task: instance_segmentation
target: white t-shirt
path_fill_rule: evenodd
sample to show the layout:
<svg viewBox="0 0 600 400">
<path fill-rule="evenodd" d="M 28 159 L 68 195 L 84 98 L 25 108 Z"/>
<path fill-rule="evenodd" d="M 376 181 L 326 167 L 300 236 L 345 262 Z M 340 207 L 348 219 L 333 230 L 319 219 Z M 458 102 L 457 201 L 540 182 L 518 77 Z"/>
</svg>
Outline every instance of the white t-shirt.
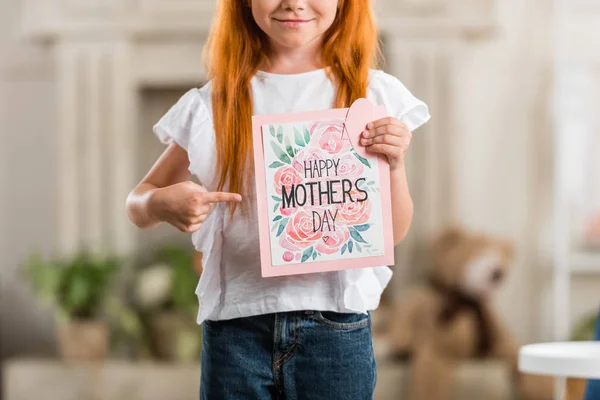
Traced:
<svg viewBox="0 0 600 400">
<path fill-rule="evenodd" d="M 224 204 L 219 204 L 210 214 L 200 230 L 192 234 L 192 240 L 197 250 L 203 253 L 203 272 L 196 289 L 199 300 L 198 323 L 208 320 L 219 320 L 278 312 L 310 310 L 365 313 L 378 307 L 381 295 L 392 275 L 391 269 L 386 266 L 323 273 L 265 278 L 261 277 L 257 215 L 254 207 L 248 207 L 252 214 L 244 218 L 238 211 L 230 220 Z M 216 155 L 211 102 L 211 82 L 203 87 L 187 91 L 154 127 L 154 132 L 163 143 L 167 144 L 174 140 L 188 152 L 191 171 L 210 192 L 216 190 Z M 335 88 L 322 69 L 300 74 L 284 75 L 258 72 L 251 82 L 254 114 L 270 114 L 334 109 Z M 377 105 L 385 105 L 389 114 L 403 121 L 412 132 L 430 118 L 427 105 L 413 95 L 398 79 L 379 70 L 370 70 L 367 98 Z M 253 192 L 253 182 L 249 186 Z"/>
</svg>

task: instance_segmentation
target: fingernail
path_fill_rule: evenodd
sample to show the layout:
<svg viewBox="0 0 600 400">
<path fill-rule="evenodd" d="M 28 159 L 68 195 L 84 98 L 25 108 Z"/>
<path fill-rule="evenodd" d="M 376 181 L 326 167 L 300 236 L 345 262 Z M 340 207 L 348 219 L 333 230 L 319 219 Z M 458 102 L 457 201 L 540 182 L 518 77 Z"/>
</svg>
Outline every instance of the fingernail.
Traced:
<svg viewBox="0 0 600 400">
<path fill-rule="evenodd" d="M 363 133 L 363 137 L 365 137 L 365 138 L 369 137 L 369 133 L 368 131 L 364 131 Z"/>
<path fill-rule="evenodd" d="M 368 129 L 372 129 L 373 127 L 373 123 L 370 123 L 367 125 Z"/>
</svg>

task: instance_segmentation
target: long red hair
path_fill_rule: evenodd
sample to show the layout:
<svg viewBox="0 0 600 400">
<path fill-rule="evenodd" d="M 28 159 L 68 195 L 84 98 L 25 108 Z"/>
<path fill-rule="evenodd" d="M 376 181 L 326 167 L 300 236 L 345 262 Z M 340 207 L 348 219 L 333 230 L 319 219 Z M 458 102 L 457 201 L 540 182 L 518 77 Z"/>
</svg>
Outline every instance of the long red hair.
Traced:
<svg viewBox="0 0 600 400">
<path fill-rule="evenodd" d="M 218 173 L 218 190 L 223 190 L 226 184 L 229 192 L 245 194 L 248 172 L 252 170 L 252 118 L 253 110 L 250 89 L 251 79 L 262 66 L 268 64 L 270 48 L 267 36 L 254 21 L 248 0 L 219 0 L 215 20 L 205 49 L 208 63 L 208 77 L 212 82 L 212 103 L 216 142 Z M 339 0 L 337 15 L 332 25 L 324 35 L 321 54 L 323 65 L 328 68 L 329 77 L 336 86 L 335 107 L 347 107 L 356 99 L 366 97 L 369 69 L 376 66 L 379 59 L 379 40 L 371 7 L 370 0 Z M 235 210 L 235 203 L 232 203 L 232 214 Z"/>
</svg>

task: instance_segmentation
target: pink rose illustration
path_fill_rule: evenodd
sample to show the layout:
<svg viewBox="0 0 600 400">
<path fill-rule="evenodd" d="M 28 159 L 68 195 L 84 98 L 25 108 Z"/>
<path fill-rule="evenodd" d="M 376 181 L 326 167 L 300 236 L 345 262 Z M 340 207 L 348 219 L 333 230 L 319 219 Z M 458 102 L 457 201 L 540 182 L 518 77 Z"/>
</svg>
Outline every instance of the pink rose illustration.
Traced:
<svg viewBox="0 0 600 400">
<path fill-rule="evenodd" d="M 351 146 L 349 139 L 344 137 L 343 127 L 344 122 L 341 120 L 331 120 L 327 121 L 317 121 L 310 127 L 309 131 L 311 135 L 311 146 L 320 148 L 330 154 L 334 154 L 350 150 Z"/>
<path fill-rule="evenodd" d="M 338 226 L 335 231 L 324 231 L 322 237 L 317 243 L 315 247 L 316 250 L 323 254 L 332 254 L 338 252 L 342 245 L 348 241 L 350 236 L 349 232 L 347 228 L 343 226 Z"/>
<path fill-rule="evenodd" d="M 364 198 L 364 194 L 352 189 L 350 193 L 352 196 L 353 202 L 348 201 L 348 202 L 337 205 L 338 211 L 338 215 L 336 220 L 338 219 L 346 225 L 357 225 L 366 223 L 369 220 L 371 211 L 371 203 L 369 199 L 361 202 L 355 200 Z"/>
<path fill-rule="evenodd" d="M 360 176 L 363 172 L 364 168 L 362 163 L 352 154 L 349 153 L 340 158 L 339 163 L 337 170 L 339 178 L 351 178 Z"/>
<path fill-rule="evenodd" d="M 282 186 L 285 186 L 288 193 L 291 189 L 292 185 L 296 185 L 302 183 L 303 180 L 301 175 L 293 168 L 289 166 L 285 166 L 278 169 L 274 177 L 274 187 L 278 194 L 282 194 Z"/>
<path fill-rule="evenodd" d="M 285 216 L 289 216 L 295 213 L 298 208 L 297 204 L 296 206 L 293 207 L 289 206 L 288 207 L 284 209 L 283 206 L 280 206 L 279 209 L 281 215 Z"/>
<path fill-rule="evenodd" d="M 295 251 L 309 247 L 316 241 L 320 239 L 322 235 L 321 231 L 314 232 L 314 228 L 313 224 L 312 215 L 303 209 L 299 209 L 290 219 L 287 224 L 284 233 L 280 237 L 280 245 L 288 250 Z"/>
</svg>

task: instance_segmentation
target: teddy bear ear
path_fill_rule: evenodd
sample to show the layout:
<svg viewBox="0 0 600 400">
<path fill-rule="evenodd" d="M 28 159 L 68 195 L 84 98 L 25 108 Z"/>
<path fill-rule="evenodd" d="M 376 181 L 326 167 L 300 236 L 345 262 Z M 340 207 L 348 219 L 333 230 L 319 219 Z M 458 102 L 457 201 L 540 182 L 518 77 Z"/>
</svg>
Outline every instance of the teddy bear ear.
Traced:
<svg viewBox="0 0 600 400">
<path fill-rule="evenodd" d="M 452 248 L 460 243 L 462 239 L 466 236 L 466 232 L 463 227 L 457 226 L 449 226 L 441 231 L 433 241 L 433 251 L 438 254 L 445 252 L 446 249 Z"/>
</svg>

